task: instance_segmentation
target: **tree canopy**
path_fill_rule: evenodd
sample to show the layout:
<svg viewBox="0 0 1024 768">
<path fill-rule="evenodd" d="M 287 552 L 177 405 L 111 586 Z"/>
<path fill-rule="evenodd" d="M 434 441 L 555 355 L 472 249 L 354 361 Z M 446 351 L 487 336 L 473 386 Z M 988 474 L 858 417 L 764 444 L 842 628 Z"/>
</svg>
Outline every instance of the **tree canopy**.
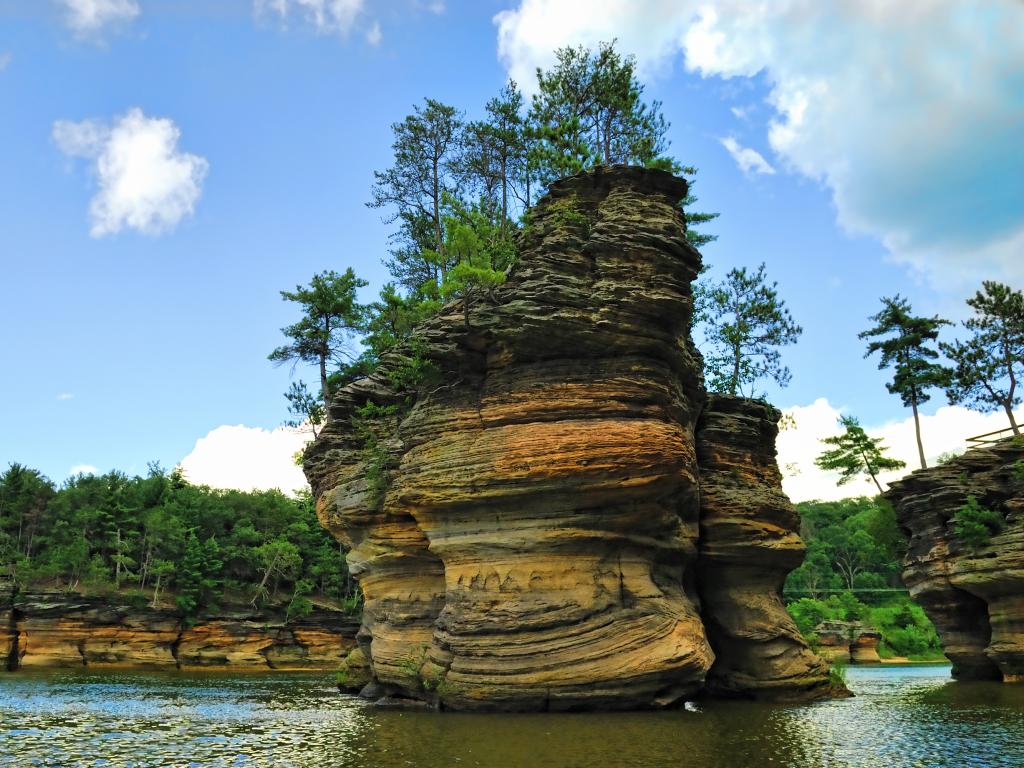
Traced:
<svg viewBox="0 0 1024 768">
<path fill-rule="evenodd" d="M 881 495 L 883 491 L 878 479 L 878 474 L 883 471 L 899 469 L 906 467 L 905 462 L 885 455 L 886 449 L 882 443 L 882 438 L 871 438 L 860 425 L 858 420 L 851 416 L 843 416 L 838 420 L 844 430 L 841 434 L 825 438 L 821 442 L 835 447 L 820 454 L 814 461 L 820 469 L 839 471 L 841 476 L 837 484 L 844 485 L 859 475 L 867 474 L 874 483 Z"/>
<path fill-rule="evenodd" d="M 706 375 L 710 389 L 733 395 L 756 396 L 755 384 L 763 378 L 768 378 L 785 387 L 791 377 L 788 368 L 782 364 L 780 347 L 795 343 L 803 329 L 794 322 L 783 300 L 778 296 L 776 283 L 767 281 L 765 265 L 761 264 L 755 272 L 748 272 L 746 268 L 731 269 L 723 281 L 700 289 L 697 300 L 697 320 L 703 324 L 707 345 L 704 354 Z"/>
<path fill-rule="evenodd" d="M 943 386 L 947 379 L 945 369 L 936 361 L 939 355 L 935 346 L 941 327 L 950 323 L 936 316 L 930 318 L 913 316 L 909 301 L 898 296 L 882 299 L 883 308 L 869 319 L 876 323 L 873 327 L 859 334 L 860 339 L 870 339 L 865 356 L 880 352 L 879 369 L 893 368 L 893 380 L 886 385 L 889 392 L 900 396 L 904 406 L 912 408 L 920 463 L 922 468 L 927 467 L 920 427 L 919 406 L 931 399 L 927 390 Z"/>
<path fill-rule="evenodd" d="M 325 404 L 329 403 L 330 391 L 328 379 L 331 367 L 339 366 L 352 355 L 347 351 L 347 343 L 363 326 L 363 307 L 359 304 L 356 290 L 369 284 L 357 277 L 350 267 L 342 275 L 330 270 L 314 275 L 308 286 L 297 286 L 295 291 L 280 291 L 282 299 L 298 304 L 302 312 L 301 318 L 295 323 L 280 329 L 289 342 L 273 350 L 268 357 L 275 364 L 299 361 L 319 366 L 321 397 Z"/>
<path fill-rule="evenodd" d="M 962 324 L 970 335 L 967 339 L 939 345 L 953 364 L 947 371 L 948 380 L 947 396 L 951 403 L 957 403 L 986 412 L 1004 409 L 1015 436 L 1021 433 L 1012 409 L 1021 403 L 1017 385 L 1024 377 L 1024 294 L 997 281 L 983 281 L 983 289 L 967 300 L 975 315 Z"/>
<path fill-rule="evenodd" d="M 13 463 L 0 476 L 0 573 L 27 587 L 40 585 L 90 592 L 128 590 L 154 605 L 173 604 L 185 618 L 195 617 L 225 601 L 288 602 L 302 580 L 321 599 L 356 603 L 356 587 L 349 577 L 342 549 L 319 524 L 309 493 L 293 498 L 276 491 L 217 490 L 191 484 L 178 471 L 166 472 L 154 464 L 146 476 L 130 476 L 115 471 L 100 475 L 79 474 L 58 487 L 36 471 Z M 270 566 L 269 552 L 287 552 Z"/>
</svg>

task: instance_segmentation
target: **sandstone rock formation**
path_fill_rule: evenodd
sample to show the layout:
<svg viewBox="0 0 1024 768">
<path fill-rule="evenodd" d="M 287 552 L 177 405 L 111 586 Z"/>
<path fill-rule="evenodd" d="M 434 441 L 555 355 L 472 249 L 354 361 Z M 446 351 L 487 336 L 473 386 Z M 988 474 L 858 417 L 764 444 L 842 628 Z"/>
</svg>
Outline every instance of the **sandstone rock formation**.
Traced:
<svg viewBox="0 0 1024 768">
<path fill-rule="evenodd" d="M 800 640 L 776 593 L 787 570 L 800 561 L 795 519 L 778 486 L 771 445 L 758 447 L 758 467 L 744 469 L 747 496 L 722 490 L 705 507 L 712 536 L 706 569 L 699 566 L 702 506 L 695 429 L 705 401 L 699 356 L 690 339 L 692 284 L 701 257 L 686 241 L 679 201 L 686 195 L 686 182 L 660 171 L 618 167 L 599 169 L 558 182 L 532 211 L 513 274 L 485 301 L 453 304 L 422 326 L 404 350 L 384 357 L 377 372 L 337 392 L 326 427 L 306 453 L 304 466 L 323 522 L 349 549 L 349 567 L 362 586 L 366 604 L 358 644 L 373 673 L 373 693 L 423 699 L 454 709 L 552 710 L 666 707 L 699 693 L 716 657 L 700 611 L 700 591 L 710 603 L 723 656 L 715 679 L 720 690 L 735 694 L 820 692 L 826 688 L 825 669 Z M 727 475 L 728 451 L 717 445 L 719 422 L 710 419 L 704 449 Z M 740 509 L 746 498 L 771 497 L 755 510 Z M 774 426 L 757 425 L 757 438 L 774 437 Z M 767 410 L 742 423 L 777 418 Z M 749 559 L 765 555 L 767 562 L 751 569 Z M 757 542 L 738 542 L 756 528 Z"/>
<path fill-rule="evenodd" d="M 886 496 L 895 506 L 898 521 L 910 539 L 903 565 L 903 580 L 935 625 L 945 653 L 953 664 L 953 676 L 969 679 L 1001 679 L 1007 681 L 1024 681 L 1024 440 L 1010 439 L 973 449 L 943 465 L 917 471 L 892 485 Z M 973 496 L 982 507 L 999 512 L 1005 527 L 984 545 L 975 549 L 959 539 L 954 530 L 954 517 Z"/>
<path fill-rule="evenodd" d="M 61 592 L 31 592 L 3 598 L 4 608 L 0 616 L 7 635 L 0 635 L 0 660 L 6 661 L 6 669 L 61 667 L 175 668 L 284 669 L 310 669 L 335 670 L 354 645 L 355 621 L 343 612 L 319 607 L 303 619 L 288 623 L 277 611 L 226 610 L 191 627 L 182 627 L 178 616 L 170 611 L 127 605 L 112 598 L 89 597 Z"/>
<path fill-rule="evenodd" d="M 704 619 L 717 658 L 706 680 L 709 690 L 718 694 L 769 696 L 775 698 L 802 698 L 824 692 L 821 683 L 828 665 L 808 648 L 780 597 L 785 576 L 802 562 L 805 548 L 799 536 L 799 514 L 782 489 L 775 448 L 780 412 L 762 402 L 711 394 L 700 420 L 697 442 L 701 503 L 698 572 Z"/>
<path fill-rule="evenodd" d="M 830 620 L 821 623 L 815 629 L 819 644 L 819 653 L 828 660 L 844 663 L 862 664 L 869 663 L 882 663 L 878 651 L 878 647 L 882 637 L 878 631 L 859 622 Z"/>
</svg>

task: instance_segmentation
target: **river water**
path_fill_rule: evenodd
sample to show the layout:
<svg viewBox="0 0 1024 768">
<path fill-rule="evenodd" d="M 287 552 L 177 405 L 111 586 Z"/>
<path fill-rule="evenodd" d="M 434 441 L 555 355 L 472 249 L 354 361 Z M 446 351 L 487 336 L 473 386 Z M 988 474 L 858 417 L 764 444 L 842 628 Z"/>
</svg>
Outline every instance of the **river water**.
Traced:
<svg viewBox="0 0 1024 768">
<path fill-rule="evenodd" d="M 326 675 L 235 676 L 78 672 L 8 674 L 0 676 L 0 766 L 228 766 L 416 768 L 667 768 L 840 767 L 927 768 L 975 766 L 1017 768 L 1024 766 L 1024 686 L 952 682 L 947 666 L 850 668 L 847 680 L 856 698 L 794 707 L 779 707 L 740 702 L 702 702 L 696 711 L 612 714 L 481 715 L 376 710 L 356 698 L 339 694 Z"/>
</svg>

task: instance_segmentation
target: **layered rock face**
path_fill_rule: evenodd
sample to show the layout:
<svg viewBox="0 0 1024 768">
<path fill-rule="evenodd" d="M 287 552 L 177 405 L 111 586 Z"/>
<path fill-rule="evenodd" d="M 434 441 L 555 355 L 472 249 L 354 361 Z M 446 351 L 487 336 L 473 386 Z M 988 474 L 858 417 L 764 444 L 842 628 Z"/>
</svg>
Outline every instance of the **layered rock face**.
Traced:
<svg viewBox="0 0 1024 768">
<path fill-rule="evenodd" d="M 708 675 L 708 690 L 725 695 L 752 695 L 779 698 L 800 698 L 827 693 L 821 682 L 828 672 L 827 664 L 808 648 L 780 597 L 785 576 L 802 562 L 805 548 L 799 536 L 799 514 L 782 489 L 775 448 L 780 412 L 763 402 L 712 394 L 700 421 L 697 437 L 701 500 L 699 556 L 700 593 L 703 600 L 705 621 L 717 658 Z"/>
<path fill-rule="evenodd" d="M 0 655 L 8 669 L 62 667 L 182 668 L 273 669 L 336 669 L 355 644 L 356 621 L 339 611 L 319 608 L 301 620 L 288 623 L 275 611 L 226 610 L 192 627 L 182 627 L 178 616 L 170 611 L 120 604 L 115 600 L 55 592 L 32 592 L 19 594 L 12 604 L 9 599 L 0 620 L 4 621 L 7 641 L 0 646 Z"/>
<path fill-rule="evenodd" d="M 903 565 L 903 580 L 934 623 L 955 676 L 968 679 L 995 679 L 1024 682 L 1024 440 L 1010 439 L 971 450 L 946 464 L 915 472 L 893 485 L 885 495 L 894 505 L 899 523 L 910 539 Z M 981 506 L 999 513 L 1005 523 L 1002 531 L 992 536 L 986 544 L 975 549 L 957 538 L 953 518 L 973 496 Z"/>
<path fill-rule="evenodd" d="M 376 373 L 344 388 L 332 402 L 331 420 L 307 452 L 304 465 L 323 523 L 349 548 L 349 569 L 360 581 L 366 601 L 359 649 L 373 673 L 370 693 L 421 698 L 454 709 L 550 710 L 667 707 L 701 691 L 715 657 L 701 615 L 697 583 L 701 509 L 695 428 L 704 400 L 699 357 L 689 337 L 693 281 L 701 259 L 687 241 L 679 201 L 686 195 L 686 182 L 663 172 L 621 167 L 597 170 L 556 183 L 534 210 L 520 245 L 520 260 L 504 287 L 467 308 L 459 301 L 425 324 L 403 352 L 386 356 Z M 792 668 L 734 682 L 736 691 L 767 685 L 799 677 Z M 772 576 L 769 592 L 784 575 L 781 563 L 764 567 Z M 409 371 L 430 371 L 410 386 Z M 804 676 L 825 679 L 815 663 Z"/>
</svg>

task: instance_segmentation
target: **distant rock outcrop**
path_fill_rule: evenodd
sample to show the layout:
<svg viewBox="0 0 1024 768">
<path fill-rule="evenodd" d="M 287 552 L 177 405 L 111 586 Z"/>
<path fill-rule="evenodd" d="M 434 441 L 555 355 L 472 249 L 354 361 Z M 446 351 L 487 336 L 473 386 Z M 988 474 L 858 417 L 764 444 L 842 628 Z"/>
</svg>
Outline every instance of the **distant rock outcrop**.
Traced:
<svg viewBox="0 0 1024 768">
<path fill-rule="evenodd" d="M 819 653 L 827 659 L 843 663 L 863 664 L 868 663 L 880 663 L 881 659 L 878 653 L 878 647 L 882 637 L 878 631 L 860 622 L 832 620 L 820 623 L 815 629 L 819 644 Z"/>
<path fill-rule="evenodd" d="M 945 654 L 953 664 L 953 676 L 969 679 L 997 679 L 1024 682 L 1024 439 L 1013 438 L 973 449 L 943 465 L 915 472 L 892 485 L 886 496 L 895 506 L 898 521 L 909 537 L 909 548 L 903 564 L 903 580 L 935 625 Z M 996 513 L 999 521 L 981 541 L 967 541 L 957 530 L 957 516 L 973 502 L 975 507 Z"/>
<path fill-rule="evenodd" d="M 320 606 L 301 619 L 287 622 L 279 609 L 250 610 L 248 606 L 227 608 L 190 626 L 183 626 L 177 612 L 129 604 L 117 596 L 88 596 L 60 591 L 16 592 L 0 590 L 0 659 L 9 671 L 21 668 L 86 667 L 269 670 L 336 670 L 353 647 L 357 621 L 341 611 Z"/>
<path fill-rule="evenodd" d="M 467 309 L 458 302 L 422 326 L 403 350 L 386 356 L 374 374 L 347 386 L 335 395 L 327 426 L 306 453 L 304 467 L 324 523 L 349 549 L 349 566 L 365 593 L 364 623 L 357 640 L 374 676 L 366 694 L 420 699 L 453 709 L 546 710 L 668 707 L 703 691 L 710 671 L 713 689 L 733 695 L 816 696 L 828 691 L 825 666 L 806 648 L 778 598 L 782 579 L 802 558 L 794 511 L 782 493 L 773 454 L 777 412 L 763 405 L 717 398 L 704 415 L 702 436 L 694 435 L 705 403 L 699 355 L 691 342 L 692 282 L 700 267 L 700 255 L 687 243 L 680 203 L 687 183 L 661 171 L 616 166 L 558 181 L 532 212 L 520 246 L 520 259 L 505 285 Z M 709 478 L 704 486 L 697 451 L 704 454 Z"/>
</svg>

